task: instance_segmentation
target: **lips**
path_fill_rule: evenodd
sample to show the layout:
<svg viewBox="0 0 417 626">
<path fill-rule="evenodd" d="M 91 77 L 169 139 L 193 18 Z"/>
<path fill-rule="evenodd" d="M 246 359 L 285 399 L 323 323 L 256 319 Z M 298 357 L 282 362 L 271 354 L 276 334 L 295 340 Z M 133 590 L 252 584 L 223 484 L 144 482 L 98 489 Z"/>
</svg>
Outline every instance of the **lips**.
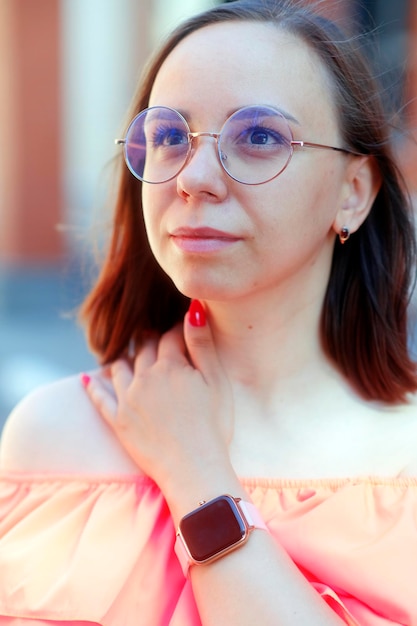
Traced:
<svg viewBox="0 0 417 626">
<path fill-rule="evenodd" d="M 222 250 L 238 242 L 241 238 L 227 232 L 209 227 L 201 227 L 195 228 L 185 227 L 181 227 L 174 230 L 171 234 L 171 238 L 173 242 L 177 247 L 185 252 L 198 253 L 211 253 Z"/>
</svg>

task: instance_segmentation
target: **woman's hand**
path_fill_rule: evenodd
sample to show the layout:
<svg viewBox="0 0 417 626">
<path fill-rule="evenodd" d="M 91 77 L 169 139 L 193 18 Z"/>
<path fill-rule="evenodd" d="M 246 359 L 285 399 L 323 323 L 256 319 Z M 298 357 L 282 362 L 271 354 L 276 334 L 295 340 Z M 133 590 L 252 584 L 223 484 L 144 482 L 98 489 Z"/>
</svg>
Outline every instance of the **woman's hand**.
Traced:
<svg viewBox="0 0 417 626">
<path fill-rule="evenodd" d="M 214 467 L 230 465 L 228 447 L 233 433 L 233 404 L 230 386 L 217 355 L 210 329 L 205 320 L 204 310 L 199 302 L 194 302 L 185 318 L 183 328 L 178 326 L 164 334 L 161 338 L 148 338 L 135 360 L 133 371 L 125 361 L 117 361 L 109 368 L 114 390 L 96 378 L 92 378 L 87 386 L 87 391 L 93 403 L 139 468 L 156 481 L 163 492 L 173 483 L 177 487 L 184 484 L 193 475 L 204 475 Z"/>
<path fill-rule="evenodd" d="M 167 500 L 175 527 L 183 515 L 196 508 L 200 499 L 208 500 L 225 493 L 249 499 L 231 466 L 228 447 L 233 433 L 233 405 L 231 389 L 216 352 L 209 326 L 204 323 L 204 310 L 196 318 L 195 304 L 184 320 L 184 329 L 176 327 L 159 338 L 149 338 L 136 358 L 133 371 L 125 361 L 118 361 L 110 368 L 113 385 L 94 376 L 86 386 L 90 398 L 139 468 L 156 481 Z M 342 621 L 330 610 L 280 546 L 266 532 L 256 531 L 242 548 L 206 567 L 193 567 L 191 573 L 193 589 L 202 624 L 299 624 L 342 625 Z"/>
</svg>

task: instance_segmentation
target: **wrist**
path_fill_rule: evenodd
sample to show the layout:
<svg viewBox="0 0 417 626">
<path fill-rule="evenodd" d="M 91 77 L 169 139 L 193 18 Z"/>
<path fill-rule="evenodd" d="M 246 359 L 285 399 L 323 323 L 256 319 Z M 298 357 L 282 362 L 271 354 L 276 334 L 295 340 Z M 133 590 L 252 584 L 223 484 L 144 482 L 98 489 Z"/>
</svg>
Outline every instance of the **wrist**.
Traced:
<svg viewBox="0 0 417 626">
<path fill-rule="evenodd" d="M 161 489 L 170 510 L 175 527 L 177 527 L 181 519 L 191 511 L 197 508 L 200 502 L 208 501 L 225 493 L 229 493 L 244 499 L 249 499 L 233 469 L 229 463 L 222 464 L 199 466 L 182 474 L 176 473 L 169 476 Z"/>
</svg>

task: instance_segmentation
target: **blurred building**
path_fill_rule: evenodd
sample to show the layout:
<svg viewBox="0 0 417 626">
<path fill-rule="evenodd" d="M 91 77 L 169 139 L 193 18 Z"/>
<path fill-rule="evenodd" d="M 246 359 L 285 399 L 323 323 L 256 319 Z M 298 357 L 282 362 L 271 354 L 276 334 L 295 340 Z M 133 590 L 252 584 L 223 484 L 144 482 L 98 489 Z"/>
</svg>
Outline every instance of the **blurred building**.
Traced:
<svg viewBox="0 0 417 626">
<path fill-rule="evenodd" d="M 111 160 L 116 150 L 112 139 L 119 135 L 136 82 L 145 60 L 166 33 L 184 17 L 214 4 L 215 0 L 48 0 L 0 0 L 0 424 L 2 415 L 2 399 L 15 383 L 16 390 L 3 405 L 9 405 L 36 383 L 87 366 L 92 362 L 73 321 L 63 324 L 61 314 L 76 307 L 88 286 L 88 273 L 83 274 L 83 267 L 89 260 L 86 250 L 92 249 L 90 226 L 106 222 L 106 198 Z M 327 9 L 339 19 L 359 19 L 365 31 L 375 31 L 380 69 L 399 104 L 404 99 L 412 103 L 403 113 L 410 131 L 416 125 L 417 67 L 417 2 L 413 0 L 326 0 Z M 417 152 L 412 142 L 401 139 L 398 147 L 412 191 L 417 191 Z M 26 366 L 27 376 L 18 379 Z"/>
<path fill-rule="evenodd" d="M 187 15 L 212 4 L 212 0 L 77 0 L 0 0 L 0 260 L 7 266 L 59 263 L 77 250 L 79 233 L 92 220 L 93 212 L 102 210 L 105 189 L 106 166 L 114 154 L 113 138 L 119 130 L 143 62 L 167 30 Z M 392 3 L 381 0 L 326 0 L 331 12 L 359 15 L 365 29 L 371 30 L 376 24 L 382 70 L 394 84 L 394 88 L 411 99 L 416 95 L 415 69 L 417 22 L 416 2 L 401 0 Z M 415 188 L 414 165 L 407 168 L 411 185 Z"/>
</svg>

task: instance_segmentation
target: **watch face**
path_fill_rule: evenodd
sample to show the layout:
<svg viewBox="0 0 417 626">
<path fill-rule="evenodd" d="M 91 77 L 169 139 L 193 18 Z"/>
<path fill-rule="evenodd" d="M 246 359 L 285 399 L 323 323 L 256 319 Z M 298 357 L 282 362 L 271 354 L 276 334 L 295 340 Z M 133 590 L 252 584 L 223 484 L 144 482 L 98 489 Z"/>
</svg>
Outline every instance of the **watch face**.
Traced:
<svg viewBox="0 0 417 626">
<path fill-rule="evenodd" d="M 202 562 L 210 559 L 231 547 L 245 540 L 247 535 L 247 530 L 240 513 L 233 499 L 227 496 L 222 496 L 210 501 L 183 518 L 180 524 L 180 530 L 190 553 L 195 561 Z"/>
</svg>

